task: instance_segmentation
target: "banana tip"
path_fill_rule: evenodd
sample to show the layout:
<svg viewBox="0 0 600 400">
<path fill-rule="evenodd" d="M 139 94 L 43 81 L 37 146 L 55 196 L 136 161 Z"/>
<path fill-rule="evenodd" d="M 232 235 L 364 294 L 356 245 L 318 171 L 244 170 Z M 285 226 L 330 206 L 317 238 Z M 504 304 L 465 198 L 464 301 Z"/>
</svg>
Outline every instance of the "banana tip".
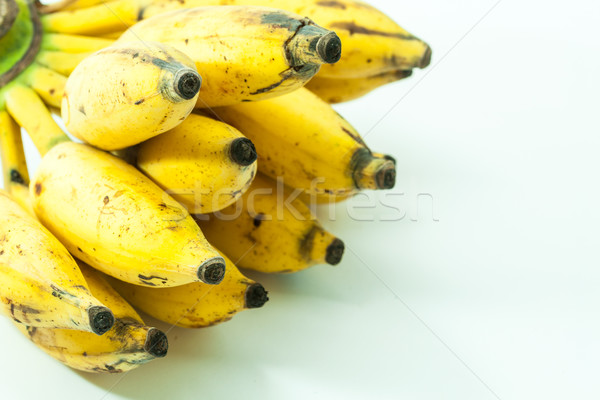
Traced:
<svg viewBox="0 0 600 400">
<path fill-rule="evenodd" d="M 394 188 L 396 181 L 396 172 L 395 165 L 391 162 L 390 162 L 379 170 L 376 174 L 376 182 L 378 189 L 382 189 L 382 190 Z"/>
<path fill-rule="evenodd" d="M 198 277 L 201 281 L 205 283 L 214 285 L 219 283 L 223 280 L 225 273 L 225 260 L 221 257 L 216 257 L 201 265 L 198 269 Z"/>
<path fill-rule="evenodd" d="M 114 317 L 112 313 L 108 308 L 100 306 L 94 306 L 89 309 L 88 312 L 91 327 L 93 332 L 98 335 L 102 335 L 112 328 L 115 322 Z"/>
<path fill-rule="evenodd" d="M 328 264 L 332 265 L 336 265 L 340 263 L 344 254 L 345 246 L 342 240 L 335 238 L 332 242 L 326 249 L 326 256 L 325 260 Z"/>
<path fill-rule="evenodd" d="M 419 68 L 423 69 L 429 66 L 431 61 L 432 55 L 432 50 L 430 46 L 427 46 L 427 47 L 423 56 L 420 63 Z"/>
<path fill-rule="evenodd" d="M 339 61 L 341 57 L 342 44 L 340 39 L 335 32 L 329 32 L 318 40 L 316 48 L 317 52 L 324 62 L 329 64 L 333 64 Z"/>
<path fill-rule="evenodd" d="M 145 351 L 155 357 L 163 357 L 167 354 L 168 348 L 168 340 L 166 334 L 159 330 L 155 328 L 151 328 L 148 332 L 144 348 Z"/>
<path fill-rule="evenodd" d="M 260 283 L 255 283 L 251 285 L 246 289 L 245 301 L 246 303 L 246 308 L 250 309 L 259 308 L 263 306 L 269 299 L 268 297 L 268 293 Z"/>
<path fill-rule="evenodd" d="M 257 154 L 256 149 L 252 141 L 246 138 L 237 138 L 232 141 L 230 149 L 230 155 L 232 160 L 236 163 L 241 166 L 248 166 L 254 163 L 257 159 Z"/>
<path fill-rule="evenodd" d="M 174 88 L 177 94 L 186 100 L 190 100 L 194 98 L 199 92 L 201 87 L 202 82 L 202 78 L 197 72 L 190 69 L 185 69 L 177 72 L 174 81 Z"/>
</svg>

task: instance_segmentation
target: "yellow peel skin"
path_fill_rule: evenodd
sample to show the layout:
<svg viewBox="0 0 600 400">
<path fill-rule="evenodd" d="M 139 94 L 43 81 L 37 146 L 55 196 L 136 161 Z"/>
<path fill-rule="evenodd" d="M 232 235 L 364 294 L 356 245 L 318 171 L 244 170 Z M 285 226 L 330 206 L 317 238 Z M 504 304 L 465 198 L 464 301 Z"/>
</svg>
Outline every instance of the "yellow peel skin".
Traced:
<svg viewBox="0 0 600 400">
<path fill-rule="evenodd" d="M 68 142 L 56 146 L 43 158 L 30 186 L 35 212 L 46 227 L 56 235 L 74 255 L 95 268 L 117 278 L 134 284 L 160 287 L 173 286 L 199 281 L 215 284 L 221 281 L 224 267 L 223 260 L 207 241 L 194 221 L 183 207 L 137 170 L 123 161 L 109 154 L 86 145 Z"/>
<path fill-rule="evenodd" d="M 256 154 L 253 144 L 236 129 L 226 124 L 201 115 L 192 114 L 177 127 L 140 145 L 137 156 L 137 167 L 182 204 L 193 214 L 202 214 L 220 210 L 235 202 L 249 186 L 257 171 Z"/>
<path fill-rule="evenodd" d="M 237 203 L 215 214 L 196 217 L 200 226 L 208 239 L 225 254 L 232 259 L 238 260 L 238 266 L 266 273 L 289 273 L 302 270 L 317 264 L 338 264 L 341 260 L 344 248 L 343 242 L 330 233 L 324 230 L 306 205 L 297 198 L 300 192 L 293 192 L 264 175 L 258 174 L 250 188 Z"/>
<path fill-rule="evenodd" d="M 64 246 L 33 217 L 20 206 L 4 191 L 0 191 L 0 304 L 3 313 L 17 322 L 39 327 L 59 327 L 69 329 L 77 329 L 101 334 L 107 331 L 114 321 L 112 314 L 101 302 L 92 296 L 77 265 Z"/>
<path fill-rule="evenodd" d="M 309 20 L 281 10 L 259 7 L 243 6 L 219 7 L 194 8 L 170 12 L 139 22 L 124 33 L 118 41 L 145 40 L 158 41 L 170 45 L 187 54 L 195 61 L 197 69 L 204 79 L 204 84 L 197 102 L 199 108 L 229 105 L 245 101 L 256 101 L 280 95 L 300 88 L 315 75 L 325 60 L 316 53 L 316 43 L 323 38 L 333 45 L 340 42 L 333 33 L 314 24 Z"/>
<path fill-rule="evenodd" d="M 301 189 L 307 194 L 331 196 L 349 196 L 363 189 L 389 189 L 395 184 L 395 166 L 390 162 L 374 157 L 354 128 L 330 107 L 331 106 L 303 87 L 294 92 L 275 98 L 253 103 L 245 103 L 232 106 L 214 109 L 215 115 L 238 129 L 256 145 L 259 158 L 258 163 L 259 171 L 275 179 L 282 177 L 286 185 Z"/>
<path fill-rule="evenodd" d="M 152 360 L 167 355 L 168 343 L 166 335 L 158 329 L 146 326 L 138 314 L 106 281 L 99 273 L 88 266 L 79 264 L 92 293 L 107 304 L 114 310 L 115 324 L 112 329 L 100 337 L 82 331 L 45 328 L 38 328 L 22 325 L 18 326 L 19 330 L 46 353 L 72 368 L 88 372 L 104 372 L 113 373 L 126 372 Z"/>
<path fill-rule="evenodd" d="M 184 54 L 168 46 L 158 43 L 137 40 L 111 46 L 97 52 L 84 59 L 74 70 L 67 80 L 61 107 L 62 118 L 68 131 L 78 138 L 96 147 L 107 150 L 116 150 L 137 144 L 175 127 L 185 119 L 193 109 L 197 99 L 201 81 L 193 62 Z"/>
<path fill-rule="evenodd" d="M 226 261 L 226 273 L 222 282 L 216 286 L 212 286 L 201 283 L 196 283 L 170 288 L 149 288 L 129 284 L 115 280 L 111 280 L 112 285 L 133 305 L 149 315 L 167 323 L 187 328 L 200 328 L 210 326 L 230 320 L 237 313 L 245 309 L 262 307 L 268 299 L 267 293 L 261 285 L 244 276 L 237 268 L 232 261 L 223 255 Z"/>
</svg>

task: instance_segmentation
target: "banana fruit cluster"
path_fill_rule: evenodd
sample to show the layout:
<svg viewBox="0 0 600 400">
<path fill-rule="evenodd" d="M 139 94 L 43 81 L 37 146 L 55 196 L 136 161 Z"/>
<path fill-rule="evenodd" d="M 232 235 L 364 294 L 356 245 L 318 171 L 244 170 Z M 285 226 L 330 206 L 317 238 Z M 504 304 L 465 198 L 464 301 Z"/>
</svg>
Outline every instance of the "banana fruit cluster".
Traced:
<svg viewBox="0 0 600 400">
<path fill-rule="evenodd" d="M 393 157 L 370 150 L 359 132 L 329 105 L 363 96 L 378 87 L 411 76 L 414 69 L 427 67 L 432 49 L 375 8 L 356 0 L 113 0 L 68 0 L 45 6 L 31 0 L 0 0 L 0 147 L 4 186 L 0 193 L 0 309 L 37 347 L 68 366 L 87 372 L 124 372 L 166 355 L 169 343 L 165 332 L 145 324 L 136 309 L 173 326 L 199 329 L 227 321 L 240 311 L 262 307 L 269 299 L 264 286 L 245 275 L 247 269 L 262 273 L 293 273 L 320 264 L 338 265 L 342 260 L 345 243 L 318 222 L 310 205 L 343 201 L 364 190 L 388 190 L 396 184 L 396 165 Z M 27 132 L 43 159 L 30 178 L 20 130 Z"/>
</svg>

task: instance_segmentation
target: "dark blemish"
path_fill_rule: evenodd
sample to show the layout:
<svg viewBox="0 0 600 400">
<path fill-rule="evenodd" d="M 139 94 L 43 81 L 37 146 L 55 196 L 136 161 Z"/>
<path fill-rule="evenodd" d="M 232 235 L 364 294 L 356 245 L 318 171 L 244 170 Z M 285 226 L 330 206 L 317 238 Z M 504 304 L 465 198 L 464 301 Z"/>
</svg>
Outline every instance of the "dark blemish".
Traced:
<svg viewBox="0 0 600 400">
<path fill-rule="evenodd" d="M 366 145 L 362 139 L 361 137 L 356 134 L 355 134 L 346 128 L 342 126 L 341 129 L 355 141 L 361 145 L 366 147 Z"/>
<path fill-rule="evenodd" d="M 189 41 L 189 39 L 187 38 L 185 39 L 184 40 L 185 44 L 187 45 Z"/>
<path fill-rule="evenodd" d="M 335 28 L 349 30 L 350 35 L 359 34 L 371 35 L 396 38 L 407 40 L 420 40 L 414 36 L 398 33 L 394 33 L 375 30 L 371 29 L 361 26 L 357 25 L 354 21 L 350 22 L 337 22 L 333 23 L 329 26 L 333 31 Z"/>
<path fill-rule="evenodd" d="M 115 368 L 114 367 L 107 364 L 105 364 L 105 367 L 107 371 L 115 371 Z"/>
<path fill-rule="evenodd" d="M 367 59 L 366 62 L 368 63 L 372 63 L 372 59 Z"/>
<path fill-rule="evenodd" d="M 137 53 L 133 54 L 133 56 L 131 57 L 136 58 L 139 56 L 139 53 L 135 52 Z"/>
<path fill-rule="evenodd" d="M 4 250 L 0 250 L 0 256 L 4 254 Z"/>
<path fill-rule="evenodd" d="M 77 249 L 79 252 L 83 252 L 81 248 L 79 247 L 77 247 Z"/>
<path fill-rule="evenodd" d="M 306 261 L 311 259 L 311 254 L 314 244 L 314 238 L 316 234 L 319 229 L 317 226 L 312 226 L 308 232 L 302 237 L 299 243 L 300 253 Z"/>
<path fill-rule="evenodd" d="M 78 111 L 82 113 L 82 114 L 87 116 L 83 105 L 81 105 L 78 110 Z"/>
<path fill-rule="evenodd" d="M 138 105 L 142 104 L 145 100 L 146 99 L 141 99 L 137 101 L 133 104 Z"/>
<path fill-rule="evenodd" d="M 105 196 L 103 200 L 103 202 L 105 205 L 108 204 L 110 200 L 108 196 Z"/>
<path fill-rule="evenodd" d="M 55 93 L 55 89 L 51 88 L 50 90 L 49 88 L 49 94 L 52 95 Z"/>
<path fill-rule="evenodd" d="M 360 177 L 360 173 L 369 165 L 373 158 L 373 156 L 369 150 L 365 148 L 358 148 L 353 155 L 350 162 L 350 171 L 352 174 L 355 185 L 358 188 L 360 188 L 358 180 L 355 178 Z"/>
<path fill-rule="evenodd" d="M 325 7 L 338 8 L 344 10 L 348 7 L 344 4 L 338 1 L 330 0 L 331 1 L 324 0 L 316 3 L 316 5 L 317 5 Z"/>
<path fill-rule="evenodd" d="M 87 357 L 87 352 L 84 351 L 82 354 L 84 357 Z"/>
<path fill-rule="evenodd" d="M 34 187 L 34 191 L 37 196 L 39 196 L 41 194 L 42 190 L 42 184 L 38 182 L 37 182 Z"/>
<path fill-rule="evenodd" d="M 305 21 L 303 20 L 300 21 L 296 19 L 290 17 L 278 11 L 264 13 L 261 17 L 261 23 L 266 24 L 270 24 L 276 27 L 282 28 L 291 31 L 297 31 L 301 27 L 305 25 Z"/>
<path fill-rule="evenodd" d="M 76 285 L 72 287 L 87 291 L 88 289 L 84 286 L 80 285 Z M 79 251 L 79 248 L 78 249 Z"/>
<path fill-rule="evenodd" d="M 156 286 L 155 285 L 147 281 L 150 281 L 154 279 L 157 279 L 163 281 L 167 281 L 168 279 L 153 275 L 148 277 L 140 274 L 137 276 L 141 279 L 140 280 L 144 281 L 144 283 L 152 286 Z"/>
<path fill-rule="evenodd" d="M 253 219 L 253 225 L 257 228 L 261 226 L 262 222 L 262 221 L 266 220 L 266 218 L 265 214 L 261 213 L 258 213 Z"/>
<path fill-rule="evenodd" d="M 18 170 L 12 169 L 10 172 L 10 181 L 16 183 L 21 184 L 25 184 L 25 182 L 22 176 L 19 172 Z"/>
<path fill-rule="evenodd" d="M 261 94 L 269 92 L 283 84 L 284 80 L 285 81 L 290 77 L 286 76 L 284 78 L 277 82 L 267 87 L 259 89 L 254 92 L 250 93 L 250 95 L 254 95 Z"/>
</svg>

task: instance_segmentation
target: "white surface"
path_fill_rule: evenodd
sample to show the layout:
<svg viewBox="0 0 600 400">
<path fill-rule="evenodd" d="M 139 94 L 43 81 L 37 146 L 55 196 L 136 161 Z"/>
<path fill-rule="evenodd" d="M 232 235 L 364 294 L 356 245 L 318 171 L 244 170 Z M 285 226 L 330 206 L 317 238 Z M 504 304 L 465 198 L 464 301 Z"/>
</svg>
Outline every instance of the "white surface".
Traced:
<svg viewBox="0 0 600 400">
<path fill-rule="evenodd" d="M 200 331 L 170 330 L 170 355 L 125 375 L 94 376 L 75 372 L 50 359 L 24 338 L 4 319 L 0 319 L 0 343 L 4 344 L 0 363 L 1 399 L 29 398 L 258 399 L 599 399 L 598 362 L 600 355 L 600 258 L 598 253 L 600 234 L 599 86 L 600 56 L 599 34 L 600 4 L 596 1 L 503 1 L 473 30 L 474 26 L 496 1 L 381 1 L 370 0 L 412 32 L 428 41 L 435 51 L 431 68 L 338 109 L 365 135 L 372 148 L 391 153 L 398 158 L 398 184 L 394 192 L 406 195 L 388 199 L 408 214 L 398 222 L 357 222 L 349 218 L 344 205 L 336 209 L 336 221 L 326 225 L 345 240 L 348 250 L 341 267 L 319 267 L 288 277 L 258 277 L 270 292 L 271 301 L 262 309 L 243 312 L 224 325 Z M 396 216 L 401 213 L 379 205 L 375 210 L 356 210 L 357 215 Z M 426 197 L 416 205 L 419 192 L 432 194 L 435 223 Z M 401 98 L 401 103 L 376 125 L 382 116 Z M 363 204 L 363 198 L 349 204 Z"/>
</svg>

